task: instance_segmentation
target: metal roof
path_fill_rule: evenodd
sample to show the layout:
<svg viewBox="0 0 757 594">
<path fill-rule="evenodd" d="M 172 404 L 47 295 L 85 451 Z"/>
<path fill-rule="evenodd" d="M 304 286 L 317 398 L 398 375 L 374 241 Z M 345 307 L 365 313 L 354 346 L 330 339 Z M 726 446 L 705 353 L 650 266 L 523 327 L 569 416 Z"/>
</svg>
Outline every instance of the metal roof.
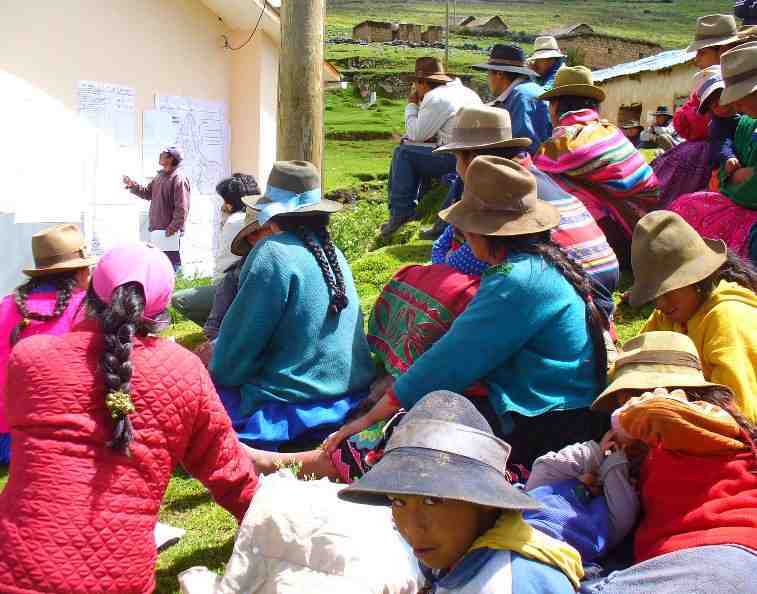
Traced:
<svg viewBox="0 0 757 594">
<path fill-rule="evenodd" d="M 604 69 L 598 70 L 593 72 L 593 78 L 595 82 L 601 82 L 642 72 L 653 72 L 665 69 L 686 63 L 694 58 L 695 53 L 684 50 L 669 50 L 638 60 L 617 65 Z"/>
</svg>

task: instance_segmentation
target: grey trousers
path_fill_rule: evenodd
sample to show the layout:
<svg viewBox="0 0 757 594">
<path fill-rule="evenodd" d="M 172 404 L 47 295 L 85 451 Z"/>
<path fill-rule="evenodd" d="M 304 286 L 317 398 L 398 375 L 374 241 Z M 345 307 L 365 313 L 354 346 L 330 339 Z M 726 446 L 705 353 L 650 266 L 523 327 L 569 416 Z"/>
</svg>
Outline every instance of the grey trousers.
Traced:
<svg viewBox="0 0 757 594">
<path fill-rule="evenodd" d="M 215 290 L 213 285 L 195 287 L 178 291 L 174 293 L 172 300 L 173 307 L 180 313 L 190 320 L 202 327 L 204 326 L 212 309 Z"/>
</svg>

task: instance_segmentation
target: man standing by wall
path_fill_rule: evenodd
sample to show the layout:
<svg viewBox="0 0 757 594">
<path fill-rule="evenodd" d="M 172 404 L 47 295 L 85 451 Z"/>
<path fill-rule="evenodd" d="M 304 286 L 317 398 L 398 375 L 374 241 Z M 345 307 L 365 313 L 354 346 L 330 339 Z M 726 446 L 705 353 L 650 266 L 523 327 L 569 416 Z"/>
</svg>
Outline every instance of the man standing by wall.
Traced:
<svg viewBox="0 0 757 594">
<path fill-rule="evenodd" d="M 390 170 L 389 183 L 390 220 L 381 227 L 381 235 L 386 238 L 415 217 L 416 201 L 419 184 L 423 178 L 438 178 L 455 171 L 455 159 L 449 155 L 432 155 L 434 147 L 447 142 L 447 136 L 453 125 L 454 116 L 461 107 L 481 104 L 481 100 L 474 91 L 464 86 L 461 81 L 446 74 L 438 59 L 431 57 L 423 57 L 416 60 L 414 80 L 415 84 L 405 109 L 405 136 L 401 144 L 395 149 Z"/>
<path fill-rule="evenodd" d="M 177 237 L 184 231 L 189 212 L 190 200 L 190 183 L 180 166 L 182 159 L 181 153 L 177 147 L 169 147 L 160 154 L 159 163 L 162 168 L 147 186 L 142 186 L 127 176 L 123 176 L 123 183 L 129 191 L 143 199 L 150 201 L 149 218 L 149 231 L 165 231 L 165 238 Z M 176 240 L 176 249 L 166 249 L 161 246 L 177 272 L 181 265 L 180 251 Z"/>
<path fill-rule="evenodd" d="M 519 46 L 498 44 L 492 48 L 488 63 L 473 65 L 474 69 L 487 71 L 489 86 L 496 99 L 489 105 L 507 110 L 511 115 L 513 137 L 531 138 L 532 143 L 528 150 L 532 155 L 542 142 L 551 136 L 552 128 L 547 104 L 537 98 L 545 91 L 530 79 L 538 77 L 537 73 L 527 67 L 524 52 Z"/>
</svg>

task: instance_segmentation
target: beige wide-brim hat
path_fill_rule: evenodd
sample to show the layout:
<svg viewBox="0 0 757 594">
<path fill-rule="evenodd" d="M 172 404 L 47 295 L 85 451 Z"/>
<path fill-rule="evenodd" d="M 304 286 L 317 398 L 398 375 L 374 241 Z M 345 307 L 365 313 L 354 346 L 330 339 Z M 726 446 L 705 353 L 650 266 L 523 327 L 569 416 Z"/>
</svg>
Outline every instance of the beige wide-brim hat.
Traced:
<svg viewBox="0 0 757 594">
<path fill-rule="evenodd" d="M 651 391 L 657 388 L 720 388 L 730 392 L 728 387 L 706 381 L 702 371 L 702 366 L 696 346 L 688 336 L 677 332 L 656 331 L 641 334 L 625 343 L 610 373 L 611 383 L 595 400 L 591 408 L 595 410 L 610 412 L 620 405 L 617 399 L 619 393 L 626 390 Z"/>
<path fill-rule="evenodd" d="M 695 52 L 703 48 L 727 45 L 738 42 L 740 38 L 736 34 L 738 29 L 734 15 L 729 15 L 716 14 L 700 17 L 697 22 L 694 41 L 686 48 L 686 52 Z"/>
<path fill-rule="evenodd" d="M 537 97 L 542 100 L 563 96 L 575 96 L 592 98 L 600 102 L 604 101 L 606 94 L 603 89 L 593 84 L 593 76 L 591 70 L 584 66 L 569 67 L 563 66 L 558 70 L 553 88 Z"/>
<path fill-rule="evenodd" d="M 751 42 L 736 47 L 724 53 L 721 57 L 721 68 L 725 87 L 720 98 L 720 105 L 726 105 L 743 98 L 757 91 L 757 42 Z"/>
<path fill-rule="evenodd" d="M 472 161 L 466 172 L 463 196 L 459 202 L 438 213 L 441 219 L 462 230 L 487 236 L 516 236 L 543 232 L 557 227 L 560 221 L 560 213 L 556 207 L 538 198 L 536 180 L 526 168 L 512 160 L 491 156 L 479 156 Z"/>
<path fill-rule="evenodd" d="M 566 57 L 561 51 L 555 37 L 551 36 L 540 36 L 535 39 L 533 52 L 529 57 L 529 61 L 532 61 L 541 59 L 562 58 Z"/>
<path fill-rule="evenodd" d="M 725 263 L 727 256 L 727 247 L 724 241 L 703 238 L 679 215 L 670 211 L 655 211 L 640 219 L 634 230 L 631 248 L 631 261 L 635 282 L 630 291 L 629 302 L 634 307 L 639 307 L 671 291 L 695 284 L 707 278 L 715 272 Z"/>
<path fill-rule="evenodd" d="M 78 226 L 73 224 L 62 224 L 44 230 L 32 236 L 32 249 L 35 266 L 24 269 L 23 273 L 30 277 L 38 277 L 90 267 L 96 265 L 98 258 L 87 256 L 85 240 Z"/>
<path fill-rule="evenodd" d="M 246 240 L 247 237 L 262 227 L 258 221 L 258 215 L 257 211 L 251 208 L 247 208 L 245 217 L 244 226 L 237 234 L 232 241 L 230 250 L 233 255 L 244 257 L 248 254 L 252 246 Z"/>
<path fill-rule="evenodd" d="M 448 143 L 434 150 L 433 153 L 442 153 L 465 150 L 476 150 L 492 148 L 527 148 L 532 144 L 532 140 L 528 138 L 512 138 L 512 125 L 509 112 L 504 109 L 481 105 L 460 108 L 455 119 L 454 127 L 450 134 Z"/>
</svg>

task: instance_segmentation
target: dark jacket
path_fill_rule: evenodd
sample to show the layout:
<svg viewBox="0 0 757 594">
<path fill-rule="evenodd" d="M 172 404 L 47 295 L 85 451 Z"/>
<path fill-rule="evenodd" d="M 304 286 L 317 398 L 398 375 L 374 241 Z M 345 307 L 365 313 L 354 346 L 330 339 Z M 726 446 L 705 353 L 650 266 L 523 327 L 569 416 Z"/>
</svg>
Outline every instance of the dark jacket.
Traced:
<svg viewBox="0 0 757 594">
<path fill-rule="evenodd" d="M 743 21 L 743 25 L 748 26 L 753 25 L 757 25 L 757 0 L 737 0 L 735 3 L 734 14 L 737 18 L 741 18 Z"/>
<path fill-rule="evenodd" d="M 146 187 L 138 185 L 131 189 L 131 193 L 151 202 L 149 213 L 149 231 L 165 230 L 172 234 L 184 230 L 188 216 L 190 203 L 190 182 L 180 167 L 169 173 L 160 170 L 156 176 Z"/>
</svg>

